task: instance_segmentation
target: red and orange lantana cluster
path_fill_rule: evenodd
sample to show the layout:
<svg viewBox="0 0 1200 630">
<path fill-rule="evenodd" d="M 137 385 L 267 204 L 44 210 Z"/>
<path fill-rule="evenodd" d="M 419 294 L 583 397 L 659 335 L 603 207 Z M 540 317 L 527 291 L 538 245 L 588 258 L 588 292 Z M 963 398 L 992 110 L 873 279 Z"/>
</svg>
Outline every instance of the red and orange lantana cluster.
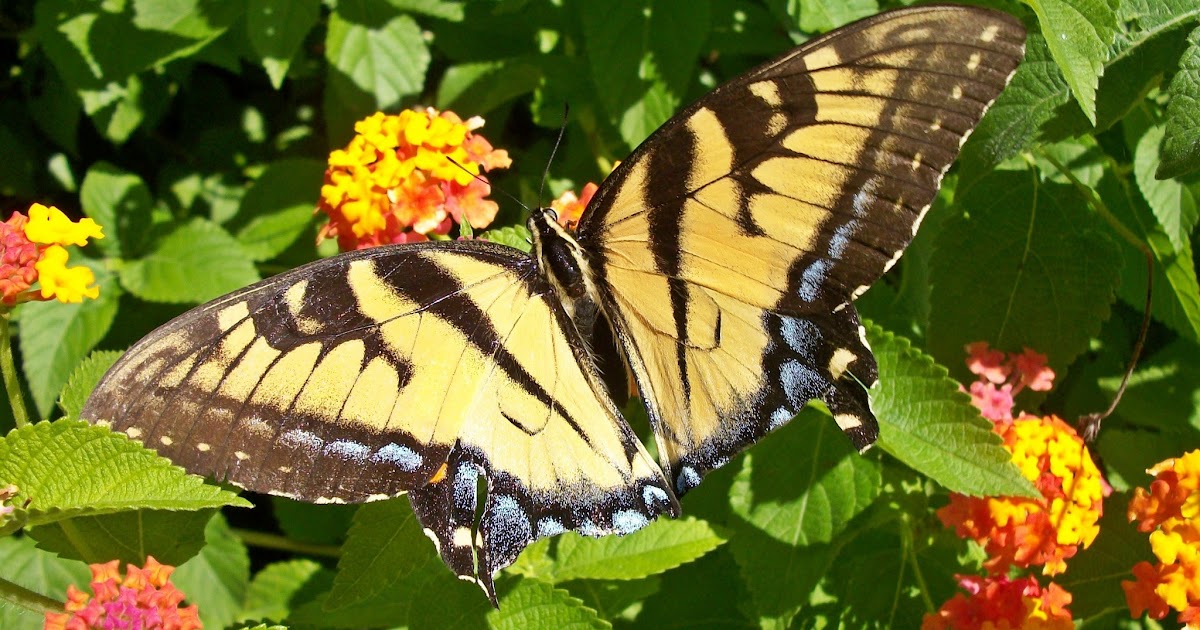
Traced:
<svg viewBox="0 0 1200 630">
<path fill-rule="evenodd" d="M 598 188 L 597 184 L 589 182 L 583 188 L 579 196 L 572 190 L 565 191 L 560 197 L 550 203 L 550 207 L 554 210 L 561 225 L 569 229 L 575 229 L 587 205 L 591 200 Z"/>
<path fill-rule="evenodd" d="M 1012 355 L 990 349 L 985 342 L 967 345 L 969 369 L 980 378 L 968 388 L 974 405 L 991 421 L 1018 469 L 1038 490 L 1040 497 L 971 497 L 951 493 L 950 504 L 938 511 L 939 518 L 960 536 L 976 541 L 988 554 L 986 577 L 963 577 L 962 585 L 970 596 L 958 595 L 935 614 L 926 616 L 923 628 L 961 627 L 966 628 L 1072 628 L 1070 613 L 1065 608 L 1072 596 L 1052 583 L 1043 589 L 1032 576 L 1010 581 L 1008 571 L 1042 565 L 1043 575 L 1057 575 L 1065 570 L 1067 560 L 1096 539 L 1106 486 L 1083 441 L 1072 427 L 1056 416 L 1013 416 L 1013 397 L 1025 388 L 1043 392 L 1052 386 L 1054 374 L 1046 365 L 1046 357 L 1028 349 Z M 970 616 L 995 613 L 990 626 Z"/>
<path fill-rule="evenodd" d="M 130 628 L 173 630 L 192 630 L 202 628 L 196 606 L 179 607 L 185 596 L 169 581 L 174 568 L 160 563 L 148 555 L 144 568 L 128 565 L 126 575 L 122 578 L 117 560 L 102 564 L 90 565 L 92 573 L 91 589 L 94 595 L 76 589 L 74 585 L 68 587 L 66 613 L 46 613 L 44 630 L 72 630 Z"/>
<path fill-rule="evenodd" d="M 506 151 L 494 149 L 484 137 L 474 132 L 485 124 L 482 118 L 474 117 L 463 122 L 456 114 L 428 108 L 403 111 L 396 115 L 377 113 L 355 124 L 356 135 L 345 148 L 331 152 L 317 210 L 329 216 L 329 222 L 320 230 L 319 238 L 335 238 L 343 251 L 394 243 L 425 241 L 434 235 L 447 235 L 455 223 L 467 223 L 476 230 L 490 225 L 498 210 L 498 204 L 486 198 L 490 193 L 490 184 L 476 175 L 499 168 L 507 168 L 512 163 Z"/>
<path fill-rule="evenodd" d="M 1140 562 L 1132 568 L 1136 580 L 1122 582 L 1131 614 L 1135 618 L 1148 611 L 1151 618 L 1163 619 L 1171 608 L 1178 612 L 1178 620 L 1192 630 L 1200 627 L 1200 449 L 1160 463 L 1148 471 L 1155 479 L 1147 490 L 1138 487 L 1126 513 L 1130 521 L 1138 521 L 1138 530 L 1149 534 L 1150 545 L 1158 563 Z"/>
<path fill-rule="evenodd" d="M 89 239 L 103 239 L 102 227 L 88 217 L 74 223 L 57 208 L 36 203 L 29 208 L 28 215 L 16 211 L 5 221 L 0 223 L 0 306 L 12 306 L 26 301 L 56 299 L 62 302 L 80 302 L 85 298 L 96 298 L 99 293 L 93 272 L 85 266 L 67 267 L 68 252 L 64 247 L 69 245 L 84 246 Z M 31 289 L 34 283 L 40 284 L 38 290 Z"/>
</svg>

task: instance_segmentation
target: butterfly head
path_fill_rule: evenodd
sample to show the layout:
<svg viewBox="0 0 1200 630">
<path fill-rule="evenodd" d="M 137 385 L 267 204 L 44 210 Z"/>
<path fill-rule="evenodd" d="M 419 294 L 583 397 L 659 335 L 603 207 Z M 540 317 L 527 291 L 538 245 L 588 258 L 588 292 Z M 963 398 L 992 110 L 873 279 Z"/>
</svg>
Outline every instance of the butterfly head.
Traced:
<svg viewBox="0 0 1200 630">
<path fill-rule="evenodd" d="M 542 273 L 560 295 L 572 301 L 582 299 L 592 293 L 590 289 L 591 281 L 588 262 L 578 242 L 557 220 L 557 214 L 552 208 L 540 208 L 532 212 L 527 224 L 532 237 L 533 255 Z"/>
</svg>

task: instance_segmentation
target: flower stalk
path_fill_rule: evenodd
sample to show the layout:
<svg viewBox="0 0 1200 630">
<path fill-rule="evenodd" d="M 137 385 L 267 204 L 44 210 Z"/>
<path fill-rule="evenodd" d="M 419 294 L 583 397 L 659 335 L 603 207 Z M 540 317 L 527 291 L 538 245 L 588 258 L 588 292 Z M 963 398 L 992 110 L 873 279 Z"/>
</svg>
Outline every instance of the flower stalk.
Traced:
<svg viewBox="0 0 1200 630">
<path fill-rule="evenodd" d="M 0 306 L 0 369 L 15 423 L 18 428 L 25 426 L 29 423 L 29 419 L 17 374 L 11 346 L 10 325 L 11 309 Z"/>
</svg>

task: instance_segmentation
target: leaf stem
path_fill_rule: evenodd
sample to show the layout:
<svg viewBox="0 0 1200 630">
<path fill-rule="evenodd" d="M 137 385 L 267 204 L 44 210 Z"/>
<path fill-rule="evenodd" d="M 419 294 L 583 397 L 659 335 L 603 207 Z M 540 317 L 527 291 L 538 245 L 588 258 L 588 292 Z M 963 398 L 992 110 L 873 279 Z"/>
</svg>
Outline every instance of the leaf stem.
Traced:
<svg viewBox="0 0 1200 630">
<path fill-rule="evenodd" d="M 62 612 L 64 603 L 25 588 L 0 577 L 0 601 L 33 613 L 43 615 L 47 612 Z"/>
<path fill-rule="evenodd" d="M 336 558 L 341 558 L 341 547 L 336 545 L 325 545 L 299 542 L 281 535 L 247 529 L 233 528 L 233 533 L 241 539 L 246 545 L 323 557 Z"/>
<path fill-rule="evenodd" d="M 30 424 L 22 393 L 11 348 L 10 325 L 11 309 L 6 307 L 0 307 L 0 372 L 3 376 L 4 385 L 7 393 L 16 427 L 19 428 Z"/>
<path fill-rule="evenodd" d="M 903 551 L 906 560 L 910 566 L 918 586 L 918 590 L 924 602 L 927 611 L 932 613 L 937 609 L 931 598 L 928 586 L 917 560 L 913 536 L 911 528 L 912 524 L 911 519 L 907 517 L 901 519 L 902 525 L 901 531 Z"/>
</svg>

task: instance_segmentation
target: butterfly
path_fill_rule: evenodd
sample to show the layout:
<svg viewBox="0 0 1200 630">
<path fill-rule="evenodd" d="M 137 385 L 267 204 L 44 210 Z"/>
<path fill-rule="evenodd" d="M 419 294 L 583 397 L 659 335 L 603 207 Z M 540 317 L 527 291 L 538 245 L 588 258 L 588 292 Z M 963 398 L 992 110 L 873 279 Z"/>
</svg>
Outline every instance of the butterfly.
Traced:
<svg viewBox="0 0 1200 630">
<path fill-rule="evenodd" d="M 884 13 L 819 37 L 717 88 L 671 118 L 632 153 L 599 187 L 573 231 L 560 227 L 551 209 L 534 210 L 528 220 L 533 254 L 482 240 L 409 244 L 351 252 L 303 266 L 207 303 L 167 323 L 133 346 L 104 376 L 80 415 L 141 441 L 190 471 L 257 491 L 313 502 L 366 502 L 408 494 L 417 517 L 451 571 L 478 583 L 495 603 L 493 577 L 534 540 L 571 530 L 593 536 L 634 532 L 662 514 L 679 515 L 678 497 L 814 399 L 823 401 L 854 446 L 865 450 L 879 435 L 867 394 L 878 373 L 853 301 L 894 264 L 914 235 L 963 142 L 1008 82 L 1024 54 L 1021 22 L 996 10 L 927 5 Z M 660 462 L 656 464 L 618 409 L 623 388 L 607 384 L 629 370 L 649 415 Z"/>
</svg>

